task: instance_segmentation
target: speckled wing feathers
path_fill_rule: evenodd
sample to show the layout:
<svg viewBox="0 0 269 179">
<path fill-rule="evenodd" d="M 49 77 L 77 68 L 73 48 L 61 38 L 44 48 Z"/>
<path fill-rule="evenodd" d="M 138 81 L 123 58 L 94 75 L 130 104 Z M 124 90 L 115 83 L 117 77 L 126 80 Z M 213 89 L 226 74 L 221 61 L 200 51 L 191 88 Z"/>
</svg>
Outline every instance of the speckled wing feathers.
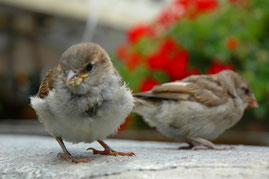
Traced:
<svg viewBox="0 0 269 179">
<path fill-rule="evenodd" d="M 47 72 L 45 77 L 40 86 L 38 93 L 37 92 L 38 97 L 43 98 L 44 98 L 48 95 L 49 91 L 53 89 L 53 85 L 56 78 L 59 74 L 60 73 L 60 69 L 55 67 L 51 69 Z"/>
<path fill-rule="evenodd" d="M 142 93 L 138 93 L 134 95 L 135 97 L 153 100 L 158 100 L 162 99 L 167 100 L 182 100 L 195 101 L 203 104 L 207 106 L 217 106 L 222 104 L 226 102 L 229 96 L 225 92 L 222 86 L 217 82 L 217 78 L 214 76 L 207 76 L 205 75 L 201 77 L 196 76 L 192 76 L 181 81 L 174 82 L 175 84 L 171 83 L 155 86 L 150 92 Z M 177 85 L 176 83 L 181 83 L 182 81 L 186 85 Z"/>
</svg>

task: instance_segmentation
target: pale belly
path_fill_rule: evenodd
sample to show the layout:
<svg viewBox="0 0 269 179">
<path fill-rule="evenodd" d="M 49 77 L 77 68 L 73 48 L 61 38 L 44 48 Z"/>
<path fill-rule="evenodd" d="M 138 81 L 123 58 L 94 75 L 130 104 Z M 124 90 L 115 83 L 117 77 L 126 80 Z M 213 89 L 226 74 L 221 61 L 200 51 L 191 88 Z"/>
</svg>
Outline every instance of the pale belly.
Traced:
<svg viewBox="0 0 269 179">
<path fill-rule="evenodd" d="M 181 103 L 167 102 L 158 107 L 146 108 L 149 110 L 142 114 L 147 122 L 151 124 L 151 126 L 155 127 L 163 134 L 169 137 L 174 138 L 180 140 L 186 140 L 186 136 L 195 137 L 199 137 L 207 139 L 214 139 L 217 137 L 227 129 L 233 126 L 237 122 L 241 119 L 243 112 L 238 112 L 237 116 L 232 116 L 230 115 L 232 112 L 224 106 L 221 106 L 213 108 L 208 108 L 204 106 L 199 105 L 196 103 L 190 104 L 182 102 Z"/>
<path fill-rule="evenodd" d="M 122 99 L 116 100 L 112 102 L 108 101 L 104 102 L 98 109 L 98 110 L 94 116 L 88 116 L 82 113 L 88 106 L 87 101 L 63 101 L 63 99 L 56 100 L 54 99 L 58 97 L 52 92 L 46 99 L 41 99 L 37 97 L 31 98 L 31 103 L 33 107 L 36 111 L 39 117 L 39 119 L 45 126 L 49 134 L 55 137 L 60 137 L 67 141 L 74 142 L 72 143 L 84 142 L 89 143 L 95 140 L 107 138 L 106 137 L 117 132 L 119 126 L 123 123 L 125 119 L 131 111 L 133 106 L 133 102 L 131 94 L 126 94 Z"/>
</svg>

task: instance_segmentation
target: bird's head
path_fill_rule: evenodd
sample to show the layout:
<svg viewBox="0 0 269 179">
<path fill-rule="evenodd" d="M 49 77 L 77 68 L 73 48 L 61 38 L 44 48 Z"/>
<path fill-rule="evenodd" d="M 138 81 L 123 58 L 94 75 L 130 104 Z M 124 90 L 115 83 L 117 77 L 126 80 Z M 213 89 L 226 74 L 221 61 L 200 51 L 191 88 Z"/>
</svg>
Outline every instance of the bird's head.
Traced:
<svg viewBox="0 0 269 179">
<path fill-rule="evenodd" d="M 219 75 L 226 79 L 230 79 L 231 80 L 226 80 L 227 85 L 227 89 L 230 93 L 232 95 L 236 96 L 235 93 L 242 100 L 245 105 L 245 108 L 254 107 L 258 107 L 258 103 L 253 92 L 252 92 L 251 88 L 249 84 L 242 76 L 235 72 L 230 70 L 227 70 L 220 72 Z"/>
<path fill-rule="evenodd" d="M 84 94 L 88 92 L 92 88 L 98 88 L 106 78 L 109 78 L 111 71 L 113 67 L 112 63 L 108 55 L 103 48 L 96 44 L 92 43 L 81 43 L 72 46 L 65 51 L 62 56 L 60 62 L 64 74 L 64 78 L 65 84 L 73 93 L 78 94 Z"/>
</svg>

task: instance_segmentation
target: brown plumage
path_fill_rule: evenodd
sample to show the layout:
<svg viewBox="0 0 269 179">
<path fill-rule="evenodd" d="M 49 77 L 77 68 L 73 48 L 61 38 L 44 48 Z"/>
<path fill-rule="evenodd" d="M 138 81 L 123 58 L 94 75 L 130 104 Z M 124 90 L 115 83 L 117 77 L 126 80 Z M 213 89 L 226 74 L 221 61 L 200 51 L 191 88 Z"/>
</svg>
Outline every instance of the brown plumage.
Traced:
<svg viewBox="0 0 269 179">
<path fill-rule="evenodd" d="M 63 140 L 75 143 L 83 142 L 90 143 L 96 140 L 104 147 L 104 151 L 100 151 L 92 148 L 88 148 L 95 154 L 133 156 L 133 153 L 118 152 L 113 150 L 107 145 L 102 140 L 108 136 L 115 133 L 119 127 L 124 121 L 131 111 L 134 104 L 131 92 L 115 69 L 108 55 L 104 49 L 98 45 L 93 43 L 80 43 L 72 46 L 63 53 L 60 59 L 59 65 L 49 70 L 41 84 L 37 95 L 31 97 L 31 105 L 36 112 L 39 119 L 44 125 L 49 134 L 56 138 L 64 153 L 59 153 L 58 157 L 63 158 L 71 162 L 79 163 L 80 162 L 89 162 L 91 158 L 87 157 L 78 158 L 71 155 L 65 146 Z"/>
<path fill-rule="evenodd" d="M 59 64 L 57 68 L 55 67 L 51 69 L 47 72 L 45 77 L 41 84 L 38 92 L 37 95 L 40 98 L 44 98 L 48 95 L 49 91 L 53 89 L 53 85 L 55 80 L 60 73 L 61 69 L 61 67 Z"/>
<path fill-rule="evenodd" d="M 143 116 L 146 122 L 155 127 L 166 136 L 185 141 L 189 143 L 191 147 L 200 144 L 212 149 L 218 149 L 207 139 L 214 139 L 224 131 L 232 126 L 241 119 L 242 116 L 246 107 L 257 107 L 257 102 L 246 80 L 237 73 L 227 70 L 214 75 L 196 75 L 188 77 L 182 80 L 163 84 L 155 86 L 152 90 L 147 92 L 134 94 L 136 103 L 133 111 Z"/>
<path fill-rule="evenodd" d="M 228 98 L 228 93 L 224 93 L 224 88 L 220 87 L 222 86 L 214 80 L 213 76 L 203 78 L 202 75 L 200 80 L 193 80 L 191 76 L 191 78 L 187 78 L 181 81 L 184 82 L 189 83 L 184 86 L 180 85 L 175 85 L 175 83 L 168 83 L 164 85 L 160 85 L 156 86 L 149 92 L 143 93 L 138 93 L 134 95 L 138 97 L 156 98 L 174 100 L 187 100 L 192 101 L 199 102 L 207 106 L 215 106 L 220 105 L 226 102 Z M 177 82 L 181 82 L 179 81 L 174 81 Z"/>
</svg>

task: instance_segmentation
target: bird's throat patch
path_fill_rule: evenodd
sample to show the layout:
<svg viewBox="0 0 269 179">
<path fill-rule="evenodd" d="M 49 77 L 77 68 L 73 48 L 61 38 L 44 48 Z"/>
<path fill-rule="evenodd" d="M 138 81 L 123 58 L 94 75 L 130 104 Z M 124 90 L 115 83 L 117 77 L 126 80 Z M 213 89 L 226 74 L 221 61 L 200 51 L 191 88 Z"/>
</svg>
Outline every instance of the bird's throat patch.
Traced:
<svg viewBox="0 0 269 179">
<path fill-rule="evenodd" d="M 100 105 L 96 104 L 92 106 L 89 106 L 87 110 L 86 111 L 85 110 L 83 114 L 89 117 L 93 117 L 96 116 L 97 112 L 98 112 L 99 106 Z"/>
</svg>

